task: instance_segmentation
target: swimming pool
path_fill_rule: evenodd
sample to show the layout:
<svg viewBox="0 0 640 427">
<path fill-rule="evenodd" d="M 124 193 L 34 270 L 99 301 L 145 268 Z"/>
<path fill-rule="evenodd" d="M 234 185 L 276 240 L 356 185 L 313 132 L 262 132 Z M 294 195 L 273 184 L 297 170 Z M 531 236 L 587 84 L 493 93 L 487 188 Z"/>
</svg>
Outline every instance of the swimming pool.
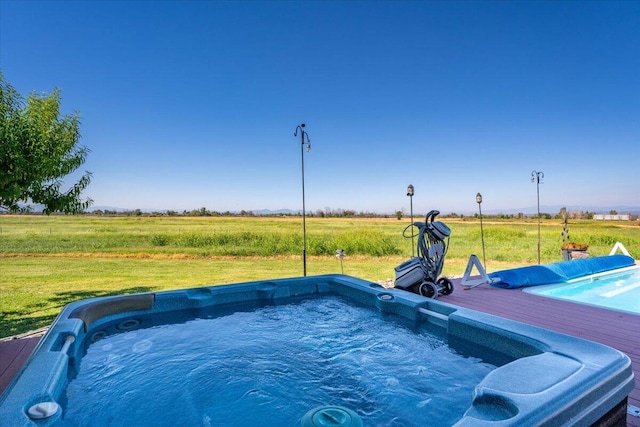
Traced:
<svg viewBox="0 0 640 427">
<path fill-rule="evenodd" d="M 601 273 L 577 279 L 570 280 L 565 283 L 543 285 L 524 289 L 525 292 L 552 298 L 567 300 L 572 302 L 601 307 L 612 310 L 627 312 L 640 315 L 640 267 L 630 267 L 609 272 Z"/>
<path fill-rule="evenodd" d="M 0 420 L 10 426 L 129 425 L 302 425 L 321 425 L 322 420 L 353 426 L 356 416 L 365 425 L 432 425 L 487 426 L 543 425 L 547 423 L 590 425 L 602 419 L 625 420 L 627 396 L 634 386 L 629 357 L 610 347 L 462 308 L 348 276 L 328 275 L 218 286 L 79 301 L 65 307 L 12 384 L 0 398 Z"/>
</svg>

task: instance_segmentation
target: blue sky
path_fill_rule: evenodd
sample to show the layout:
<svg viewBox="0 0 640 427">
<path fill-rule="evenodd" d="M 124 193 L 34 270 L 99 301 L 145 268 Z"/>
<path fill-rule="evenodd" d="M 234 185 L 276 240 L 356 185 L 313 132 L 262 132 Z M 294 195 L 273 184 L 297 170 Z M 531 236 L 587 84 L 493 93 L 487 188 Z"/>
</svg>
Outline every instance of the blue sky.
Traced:
<svg viewBox="0 0 640 427">
<path fill-rule="evenodd" d="M 531 183 L 532 170 L 545 172 L 539 200 L 543 206 L 599 206 L 606 210 L 619 206 L 640 206 L 640 2 L 634 1 L 512 1 L 277 1 L 32 1 L 0 0 L 0 67 L 6 79 L 23 95 L 60 88 L 64 113 L 80 112 L 82 141 L 92 151 L 83 168 L 93 173 L 93 181 L 84 194 L 97 205 L 146 210 L 177 209 L 243 210 L 301 208 L 301 142 L 293 134 L 298 124 L 305 123 L 313 150 L 304 154 L 306 210 L 329 209 L 385 212 L 409 208 L 406 185 L 414 184 L 413 211 L 475 212 L 475 193 L 483 193 L 483 211 L 535 208 L 537 186 Z"/>
</svg>

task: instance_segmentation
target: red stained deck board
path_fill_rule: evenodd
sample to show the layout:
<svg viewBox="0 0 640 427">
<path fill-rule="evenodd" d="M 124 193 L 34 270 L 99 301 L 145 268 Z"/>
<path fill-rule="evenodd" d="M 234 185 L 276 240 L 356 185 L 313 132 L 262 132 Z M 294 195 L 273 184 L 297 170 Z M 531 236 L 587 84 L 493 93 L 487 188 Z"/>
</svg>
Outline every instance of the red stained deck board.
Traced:
<svg viewBox="0 0 640 427">
<path fill-rule="evenodd" d="M 7 387 L 13 378 L 18 372 L 32 352 L 38 343 L 41 337 L 33 337 L 7 340 L 0 342 L 0 394 Z"/>
</svg>

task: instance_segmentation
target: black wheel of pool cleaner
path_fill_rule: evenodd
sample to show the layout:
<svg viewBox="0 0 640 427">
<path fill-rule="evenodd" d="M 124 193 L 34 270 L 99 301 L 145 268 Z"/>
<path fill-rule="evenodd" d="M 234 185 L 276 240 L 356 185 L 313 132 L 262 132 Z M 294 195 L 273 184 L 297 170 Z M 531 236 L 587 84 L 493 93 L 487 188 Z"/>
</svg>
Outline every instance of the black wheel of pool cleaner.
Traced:
<svg viewBox="0 0 640 427">
<path fill-rule="evenodd" d="M 420 295 L 430 298 L 436 299 L 438 295 L 438 290 L 436 284 L 430 281 L 424 281 L 420 286 L 419 291 Z"/>
<path fill-rule="evenodd" d="M 417 285 L 413 285 L 407 289 L 409 291 L 413 293 L 420 294 L 420 284 L 415 284 Z"/>
<path fill-rule="evenodd" d="M 443 287 L 442 294 L 444 295 L 448 295 L 452 293 L 454 289 L 453 283 L 447 278 L 441 277 L 443 278 L 438 279 L 437 284 Z"/>
</svg>

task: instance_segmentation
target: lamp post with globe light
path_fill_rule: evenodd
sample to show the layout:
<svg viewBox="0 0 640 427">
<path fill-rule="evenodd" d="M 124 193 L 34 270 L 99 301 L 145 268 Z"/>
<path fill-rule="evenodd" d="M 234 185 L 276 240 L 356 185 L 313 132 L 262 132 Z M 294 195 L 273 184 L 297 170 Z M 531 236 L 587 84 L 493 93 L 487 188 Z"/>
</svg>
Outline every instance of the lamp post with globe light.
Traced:
<svg viewBox="0 0 640 427">
<path fill-rule="evenodd" d="M 414 186 L 410 184 L 407 188 L 407 194 L 410 198 L 410 212 L 411 224 L 413 224 L 413 207 L 412 200 L 414 193 Z M 414 250 L 415 252 L 414 246 L 415 248 L 414 239 L 414 234 L 412 229 L 412 258 L 415 254 Z"/>
<path fill-rule="evenodd" d="M 478 192 L 476 196 L 476 202 L 478 203 L 479 209 L 480 222 L 481 232 L 482 250 L 483 256 L 483 266 L 486 271 L 486 264 L 485 249 L 484 238 L 483 227 L 482 216 L 481 205 L 483 198 L 482 200 L 482 195 Z"/>
</svg>

